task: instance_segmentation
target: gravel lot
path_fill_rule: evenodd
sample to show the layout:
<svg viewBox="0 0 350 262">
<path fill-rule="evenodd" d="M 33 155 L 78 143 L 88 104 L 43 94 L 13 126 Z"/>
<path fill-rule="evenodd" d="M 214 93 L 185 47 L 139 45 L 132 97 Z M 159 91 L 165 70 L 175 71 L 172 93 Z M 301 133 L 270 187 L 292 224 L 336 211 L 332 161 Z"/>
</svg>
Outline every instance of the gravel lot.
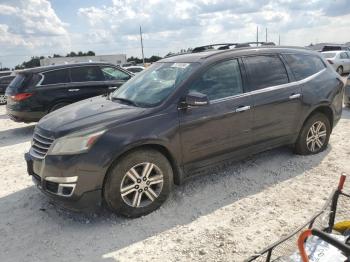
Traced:
<svg viewBox="0 0 350 262">
<path fill-rule="evenodd" d="M 305 157 L 294 155 L 289 148 L 281 148 L 263 153 L 237 163 L 228 164 L 209 175 L 196 178 L 175 189 L 169 200 L 157 211 L 145 217 L 132 220 L 118 217 L 102 209 L 97 214 L 83 214 L 68 212 L 57 207 L 35 188 L 27 174 L 23 155 L 29 148 L 34 125 L 15 123 L 8 119 L 5 113 L 5 106 L 0 106 L 0 159 L 2 167 L 0 189 L 0 261 L 151 261 L 240 261 L 289 232 L 321 207 L 335 185 L 341 172 L 350 173 L 350 109 L 344 109 L 342 119 L 334 130 L 328 150 L 318 155 Z"/>
</svg>

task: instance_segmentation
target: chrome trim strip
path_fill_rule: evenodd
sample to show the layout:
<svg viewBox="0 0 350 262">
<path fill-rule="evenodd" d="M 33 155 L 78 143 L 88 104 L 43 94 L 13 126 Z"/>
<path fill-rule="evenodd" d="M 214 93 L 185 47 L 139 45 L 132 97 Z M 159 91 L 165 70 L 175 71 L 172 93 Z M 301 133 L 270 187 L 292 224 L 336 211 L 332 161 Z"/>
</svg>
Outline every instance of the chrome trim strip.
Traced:
<svg viewBox="0 0 350 262">
<path fill-rule="evenodd" d="M 76 185 L 77 184 L 60 184 L 59 183 L 57 192 L 56 194 L 63 197 L 71 197 L 73 195 Z M 63 194 L 63 187 L 68 187 L 72 188 L 72 190 L 70 194 L 68 195 Z"/>
<path fill-rule="evenodd" d="M 56 183 L 62 183 L 60 184 L 69 183 L 76 183 L 78 179 L 78 176 L 74 176 L 70 177 L 46 177 L 45 180 Z"/>
<path fill-rule="evenodd" d="M 236 98 L 243 97 L 250 95 L 252 95 L 266 92 L 276 90 L 285 88 L 297 85 L 305 84 L 306 83 L 320 75 L 328 69 L 326 68 L 325 68 L 320 71 L 308 77 L 301 80 L 296 81 L 280 85 L 268 87 L 261 89 L 248 92 L 236 95 L 218 99 L 210 101 L 210 104 L 215 104 L 221 102 L 222 102 Z"/>
</svg>

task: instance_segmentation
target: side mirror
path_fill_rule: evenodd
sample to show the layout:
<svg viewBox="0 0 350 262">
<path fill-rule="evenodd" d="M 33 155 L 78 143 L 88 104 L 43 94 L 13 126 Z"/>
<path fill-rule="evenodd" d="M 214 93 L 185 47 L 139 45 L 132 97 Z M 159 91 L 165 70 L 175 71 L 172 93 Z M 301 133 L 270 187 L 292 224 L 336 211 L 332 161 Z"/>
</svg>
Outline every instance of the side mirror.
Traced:
<svg viewBox="0 0 350 262">
<path fill-rule="evenodd" d="M 209 101 L 208 96 L 202 93 L 196 92 L 191 92 L 186 96 L 185 103 L 189 106 L 204 106 L 209 104 Z"/>
</svg>

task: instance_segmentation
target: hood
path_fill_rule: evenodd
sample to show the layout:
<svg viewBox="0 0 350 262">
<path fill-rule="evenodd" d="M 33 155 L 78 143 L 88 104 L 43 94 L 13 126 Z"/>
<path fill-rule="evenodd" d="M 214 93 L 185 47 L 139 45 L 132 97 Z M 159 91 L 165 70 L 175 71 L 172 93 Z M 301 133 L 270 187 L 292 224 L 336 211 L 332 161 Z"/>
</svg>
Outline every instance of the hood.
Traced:
<svg viewBox="0 0 350 262">
<path fill-rule="evenodd" d="M 105 97 L 100 96 L 85 100 L 66 106 L 47 115 L 39 121 L 38 128 L 51 132 L 57 137 L 65 135 L 72 132 L 84 129 L 95 128 L 100 125 L 105 126 L 112 123 L 118 123 L 125 122 L 134 118 L 142 116 L 146 109 L 118 103 L 118 102 L 109 100 Z"/>
</svg>

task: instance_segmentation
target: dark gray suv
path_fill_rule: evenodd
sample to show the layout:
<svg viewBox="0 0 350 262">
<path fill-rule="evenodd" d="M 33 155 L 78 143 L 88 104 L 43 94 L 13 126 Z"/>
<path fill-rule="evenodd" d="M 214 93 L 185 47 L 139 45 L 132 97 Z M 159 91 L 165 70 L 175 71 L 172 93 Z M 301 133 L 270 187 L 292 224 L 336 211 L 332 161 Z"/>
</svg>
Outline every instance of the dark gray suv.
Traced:
<svg viewBox="0 0 350 262">
<path fill-rule="evenodd" d="M 175 56 L 161 60 L 137 75 L 109 96 L 92 98 L 64 107 L 45 116 L 36 126 L 30 151 L 25 155 L 28 165 L 28 172 L 42 191 L 68 207 L 79 209 L 103 202 L 116 213 L 131 217 L 144 215 L 158 208 L 168 196 L 173 184 L 180 184 L 186 179 L 222 161 L 238 158 L 283 145 L 293 145 L 296 153 L 305 155 L 319 153 L 326 148 L 333 128 L 341 117 L 344 83 L 340 77 L 318 53 L 297 48 L 262 47 L 209 51 Z"/>
</svg>

